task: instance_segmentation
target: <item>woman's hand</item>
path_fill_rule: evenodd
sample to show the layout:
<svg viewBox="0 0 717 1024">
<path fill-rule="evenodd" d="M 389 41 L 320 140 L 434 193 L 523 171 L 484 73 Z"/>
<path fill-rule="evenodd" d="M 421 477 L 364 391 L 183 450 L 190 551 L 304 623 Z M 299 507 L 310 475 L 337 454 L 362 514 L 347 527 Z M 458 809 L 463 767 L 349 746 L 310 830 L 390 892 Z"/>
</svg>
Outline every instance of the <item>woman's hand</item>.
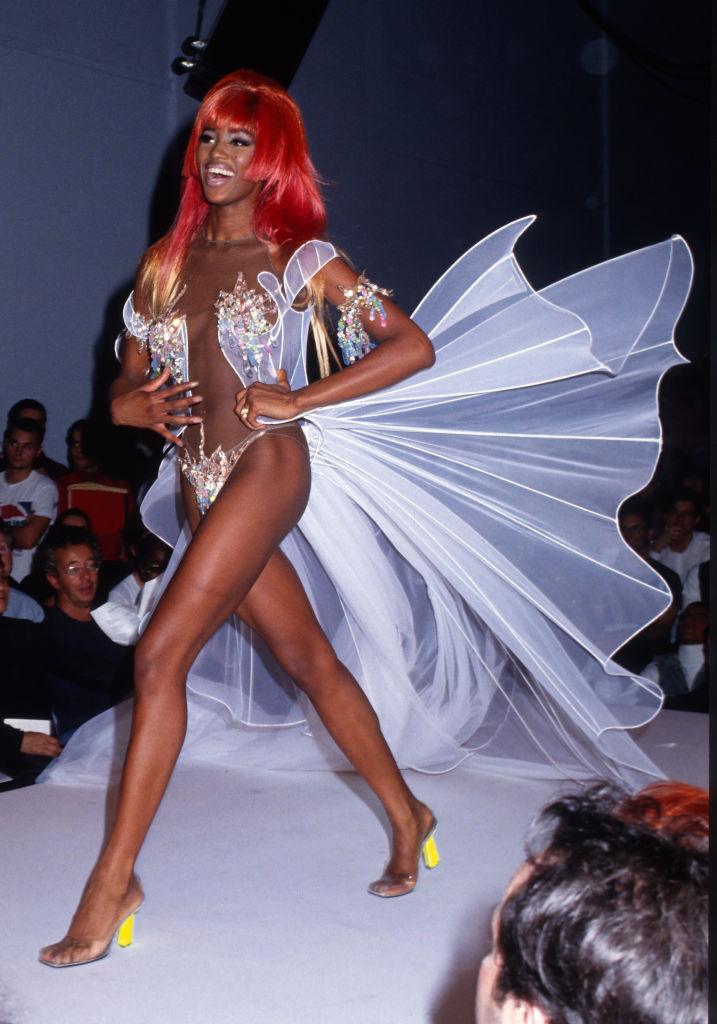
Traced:
<svg viewBox="0 0 717 1024">
<path fill-rule="evenodd" d="M 249 387 L 236 392 L 235 412 L 246 426 L 252 429 L 260 429 L 265 425 L 257 421 L 257 416 L 263 416 L 278 420 L 289 420 L 300 414 L 294 392 L 290 390 L 286 372 L 281 368 L 277 372 L 277 379 L 275 384 L 254 383 Z"/>
<path fill-rule="evenodd" d="M 114 396 L 111 401 L 111 416 L 114 424 L 151 429 L 179 447 L 183 447 L 182 441 L 167 428 L 171 425 L 178 426 L 201 422 L 201 417 L 177 414 L 178 410 L 189 409 L 195 404 L 202 401 L 202 396 L 178 397 L 188 390 L 197 386 L 197 381 L 185 382 L 167 387 L 163 387 L 170 378 L 169 368 L 165 367 L 158 377 L 146 383 Z"/>
</svg>

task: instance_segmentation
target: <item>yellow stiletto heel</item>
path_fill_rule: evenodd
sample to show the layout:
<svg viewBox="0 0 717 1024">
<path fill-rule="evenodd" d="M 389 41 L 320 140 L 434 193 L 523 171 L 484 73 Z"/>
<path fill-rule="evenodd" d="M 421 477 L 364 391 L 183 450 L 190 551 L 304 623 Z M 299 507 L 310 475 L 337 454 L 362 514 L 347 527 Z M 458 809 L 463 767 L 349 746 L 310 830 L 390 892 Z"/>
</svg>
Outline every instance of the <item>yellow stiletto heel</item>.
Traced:
<svg viewBox="0 0 717 1024">
<path fill-rule="evenodd" d="M 135 913 L 133 912 L 120 924 L 117 935 L 117 942 L 119 946 L 124 948 L 129 946 L 133 943 L 134 929 Z"/>
<path fill-rule="evenodd" d="M 422 849 L 422 853 L 424 864 L 427 869 L 432 869 L 438 866 L 440 860 L 440 856 L 435 839 L 435 828 L 424 842 Z"/>
</svg>

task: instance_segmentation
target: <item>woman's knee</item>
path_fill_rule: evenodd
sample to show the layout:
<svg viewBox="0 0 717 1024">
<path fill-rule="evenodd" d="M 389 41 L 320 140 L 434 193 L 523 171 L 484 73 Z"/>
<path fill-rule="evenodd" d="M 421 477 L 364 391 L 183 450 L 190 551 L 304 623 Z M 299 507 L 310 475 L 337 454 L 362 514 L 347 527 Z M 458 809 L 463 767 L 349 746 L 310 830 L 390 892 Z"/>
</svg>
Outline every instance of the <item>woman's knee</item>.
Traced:
<svg viewBox="0 0 717 1024">
<path fill-rule="evenodd" d="M 282 649 L 275 653 L 281 665 L 297 686 L 305 692 L 310 698 L 333 686 L 342 667 L 330 645 L 322 638 L 320 642 L 302 641 L 282 645 Z"/>
<path fill-rule="evenodd" d="M 176 657 L 176 650 L 161 637 L 156 638 L 146 633 L 140 640 L 135 650 L 134 667 L 134 691 L 141 696 L 150 696 L 159 692 L 167 693 L 169 690 L 184 691 L 186 673 Z"/>
</svg>

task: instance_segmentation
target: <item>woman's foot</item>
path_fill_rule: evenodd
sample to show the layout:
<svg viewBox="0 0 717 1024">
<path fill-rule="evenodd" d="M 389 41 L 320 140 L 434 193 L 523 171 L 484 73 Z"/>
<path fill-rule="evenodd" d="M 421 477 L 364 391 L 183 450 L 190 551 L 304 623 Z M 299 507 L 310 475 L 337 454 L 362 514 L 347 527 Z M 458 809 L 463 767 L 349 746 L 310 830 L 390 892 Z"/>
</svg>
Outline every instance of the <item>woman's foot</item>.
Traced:
<svg viewBox="0 0 717 1024">
<path fill-rule="evenodd" d="M 423 803 L 415 800 L 411 817 L 399 825 L 394 823 L 393 832 L 392 854 L 381 878 L 371 883 L 368 888 L 369 893 L 386 898 L 396 897 L 410 893 L 416 887 L 418 876 L 418 864 L 424 845 L 432 836 L 436 826 L 436 820 L 431 810 Z"/>
<path fill-rule="evenodd" d="M 106 956 L 115 933 L 120 923 L 137 910 L 143 901 L 143 892 L 135 874 L 131 876 L 129 883 L 111 878 L 95 870 L 89 879 L 67 934 L 60 942 L 47 946 L 40 950 L 39 961 L 53 967 L 65 967 L 88 963 Z"/>
</svg>

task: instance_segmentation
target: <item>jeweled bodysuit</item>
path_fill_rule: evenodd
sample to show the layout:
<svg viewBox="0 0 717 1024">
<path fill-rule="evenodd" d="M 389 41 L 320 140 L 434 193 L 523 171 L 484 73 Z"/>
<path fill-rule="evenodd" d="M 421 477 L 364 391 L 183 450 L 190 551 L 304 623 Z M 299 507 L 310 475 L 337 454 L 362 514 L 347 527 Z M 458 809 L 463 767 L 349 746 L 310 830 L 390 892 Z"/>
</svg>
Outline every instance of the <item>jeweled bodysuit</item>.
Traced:
<svg viewBox="0 0 717 1024">
<path fill-rule="evenodd" d="M 191 245 L 182 275 L 182 291 L 170 310 L 153 322 L 139 315 L 129 301 L 124 313 L 127 329 L 142 348 L 149 348 L 153 375 L 168 364 L 174 382 L 198 380 L 204 400 L 201 407 L 202 425 L 189 424 L 184 433 L 185 448 L 180 457 L 181 468 L 193 487 L 200 510 L 204 515 L 245 448 L 269 430 L 281 430 L 304 444 L 299 424 L 269 424 L 261 430 L 252 430 L 234 413 L 236 391 L 255 382 L 275 383 L 278 369 L 285 369 L 292 388 L 306 383 L 302 341 L 310 309 L 296 310 L 291 307 L 307 280 L 336 253 L 328 243 L 311 242 L 297 251 L 288 264 L 282 291 L 265 245 L 253 237 L 236 241 L 212 241 L 201 236 Z"/>
</svg>

